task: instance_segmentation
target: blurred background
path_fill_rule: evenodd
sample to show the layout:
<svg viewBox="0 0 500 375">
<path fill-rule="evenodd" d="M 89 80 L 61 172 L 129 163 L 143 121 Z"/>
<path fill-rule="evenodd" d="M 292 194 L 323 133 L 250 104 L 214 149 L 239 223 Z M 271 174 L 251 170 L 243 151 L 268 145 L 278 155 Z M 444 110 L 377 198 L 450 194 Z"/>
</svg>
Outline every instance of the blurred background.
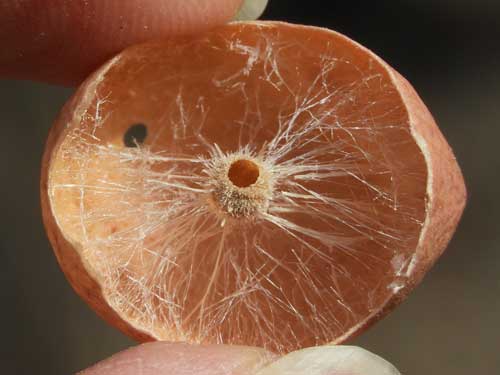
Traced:
<svg viewBox="0 0 500 375">
<path fill-rule="evenodd" d="M 454 150 L 465 175 L 469 193 L 469 203 L 459 228 L 447 251 L 423 282 L 399 308 L 351 343 L 362 346 L 390 360 L 406 375 L 436 374 L 445 375 L 500 374 L 500 241 L 500 145 L 500 0 L 447 0 L 309 1 L 271 0 L 263 18 L 329 27 L 341 32 L 368 47 L 387 61 L 412 83 L 433 113 Z M 0 218 L 0 286 L 2 334 L 0 360 L 5 374 L 71 374 L 135 343 L 98 318 L 72 290 L 59 269 L 44 232 L 39 205 L 39 166 L 47 132 L 58 111 L 72 90 L 27 82 L 0 81 L 0 112 L 2 116 L 0 147 L 0 190 L 2 214 Z"/>
</svg>

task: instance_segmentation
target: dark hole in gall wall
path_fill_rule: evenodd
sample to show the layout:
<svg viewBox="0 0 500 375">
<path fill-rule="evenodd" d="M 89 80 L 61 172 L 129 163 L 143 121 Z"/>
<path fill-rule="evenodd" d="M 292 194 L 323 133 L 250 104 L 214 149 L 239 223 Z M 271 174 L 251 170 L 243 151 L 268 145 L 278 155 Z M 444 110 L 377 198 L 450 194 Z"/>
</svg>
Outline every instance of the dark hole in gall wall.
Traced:
<svg viewBox="0 0 500 375">
<path fill-rule="evenodd" d="M 125 147 L 136 147 L 144 143 L 147 136 L 147 127 L 143 124 L 135 124 L 130 126 L 124 135 L 123 140 Z"/>
</svg>

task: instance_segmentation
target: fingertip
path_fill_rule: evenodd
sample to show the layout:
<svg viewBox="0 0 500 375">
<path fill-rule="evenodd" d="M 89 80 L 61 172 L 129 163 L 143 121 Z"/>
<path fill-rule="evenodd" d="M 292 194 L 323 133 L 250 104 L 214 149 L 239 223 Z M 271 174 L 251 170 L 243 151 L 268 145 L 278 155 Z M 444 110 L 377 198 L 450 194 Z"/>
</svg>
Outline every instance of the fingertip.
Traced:
<svg viewBox="0 0 500 375">
<path fill-rule="evenodd" d="M 262 349 L 249 347 L 218 345 L 191 345 L 179 343 L 155 342 L 138 346 L 119 353 L 78 374 L 81 375 L 156 375 L 161 374 L 194 375 L 198 374 L 211 375 L 249 375 L 254 373 L 273 359 L 274 355 Z"/>
<path fill-rule="evenodd" d="M 0 39 L 4 42 L 0 56 L 0 78 L 28 79 L 66 85 L 74 85 L 80 82 L 92 71 L 107 60 L 128 46 L 149 40 L 174 36 L 200 33 L 231 20 L 240 8 L 242 0 L 144 0 L 140 1 L 106 0 L 72 0 L 70 4 L 65 0 L 28 0 L 21 2 L 14 0 L 8 0 L 0 6 Z"/>
</svg>

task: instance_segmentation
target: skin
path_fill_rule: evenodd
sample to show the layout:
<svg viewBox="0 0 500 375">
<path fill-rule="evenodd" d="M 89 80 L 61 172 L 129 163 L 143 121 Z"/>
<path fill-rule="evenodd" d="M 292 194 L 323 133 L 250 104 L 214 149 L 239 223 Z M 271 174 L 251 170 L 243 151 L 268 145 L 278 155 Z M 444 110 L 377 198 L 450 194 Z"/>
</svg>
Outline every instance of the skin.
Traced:
<svg viewBox="0 0 500 375">
<path fill-rule="evenodd" d="M 137 374 L 146 375 L 167 374 L 190 375 L 198 374 L 211 375 L 240 375 L 253 374 L 273 359 L 273 355 L 257 348 L 216 345 L 199 346 L 161 342 L 155 342 L 138 346 L 119 353 L 104 361 L 82 372 L 81 375 L 133 375 Z"/>
<path fill-rule="evenodd" d="M 105 61 L 126 47 L 150 39 L 163 38 L 173 35 L 198 33 L 231 20 L 240 8 L 242 0 L 105 0 L 5 0 L 0 3 L 0 39 L 2 43 L 0 54 L 0 77 L 7 78 L 34 80 L 71 86 L 79 83 Z"/>
<path fill-rule="evenodd" d="M 198 33 L 233 19 L 240 8 L 243 0 L 28 0 L 2 0 L 0 4 L 0 38 L 3 44 L 0 54 L 0 78 L 9 79 L 31 80 L 74 87 L 106 60 L 126 47 L 149 39 L 164 38 L 174 35 Z M 173 374 L 237 375 L 252 374 L 277 359 L 275 355 L 257 348 L 218 345 L 198 346 L 177 343 L 157 342 L 138 346 L 119 353 L 81 373 L 86 375 Z"/>
</svg>

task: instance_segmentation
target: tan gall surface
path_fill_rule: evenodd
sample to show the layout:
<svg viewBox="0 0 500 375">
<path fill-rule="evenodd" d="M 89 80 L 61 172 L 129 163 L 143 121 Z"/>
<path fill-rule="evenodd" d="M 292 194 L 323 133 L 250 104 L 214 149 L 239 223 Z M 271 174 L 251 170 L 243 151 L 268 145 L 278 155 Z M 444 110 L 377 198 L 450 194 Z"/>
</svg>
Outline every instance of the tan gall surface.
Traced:
<svg viewBox="0 0 500 375">
<path fill-rule="evenodd" d="M 270 22 L 228 24 L 198 38 L 155 42 L 129 48 L 89 78 L 63 110 L 50 135 L 45 154 L 42 177 L 42 201 L 46 226 L 59 262 L 75 290 L 105 319 L 138 340 L 158 339 L 260 346 L 279 352 L 348 339 L 392 309 L 415 286 L 445 248 L 454 231 L 466 200 L 462 176 L 450 149 L 424 104 L 406 81 L 373 53 L 335 32 L 318 28 Z M 258 173 L 249 169 L 238 172 L 246 182 L 235 185 L 230 172 L 233 163 L 258 166 Z M 132 126 L 142 124 L 147 133 L 133 136 Z"/>
</svg>

